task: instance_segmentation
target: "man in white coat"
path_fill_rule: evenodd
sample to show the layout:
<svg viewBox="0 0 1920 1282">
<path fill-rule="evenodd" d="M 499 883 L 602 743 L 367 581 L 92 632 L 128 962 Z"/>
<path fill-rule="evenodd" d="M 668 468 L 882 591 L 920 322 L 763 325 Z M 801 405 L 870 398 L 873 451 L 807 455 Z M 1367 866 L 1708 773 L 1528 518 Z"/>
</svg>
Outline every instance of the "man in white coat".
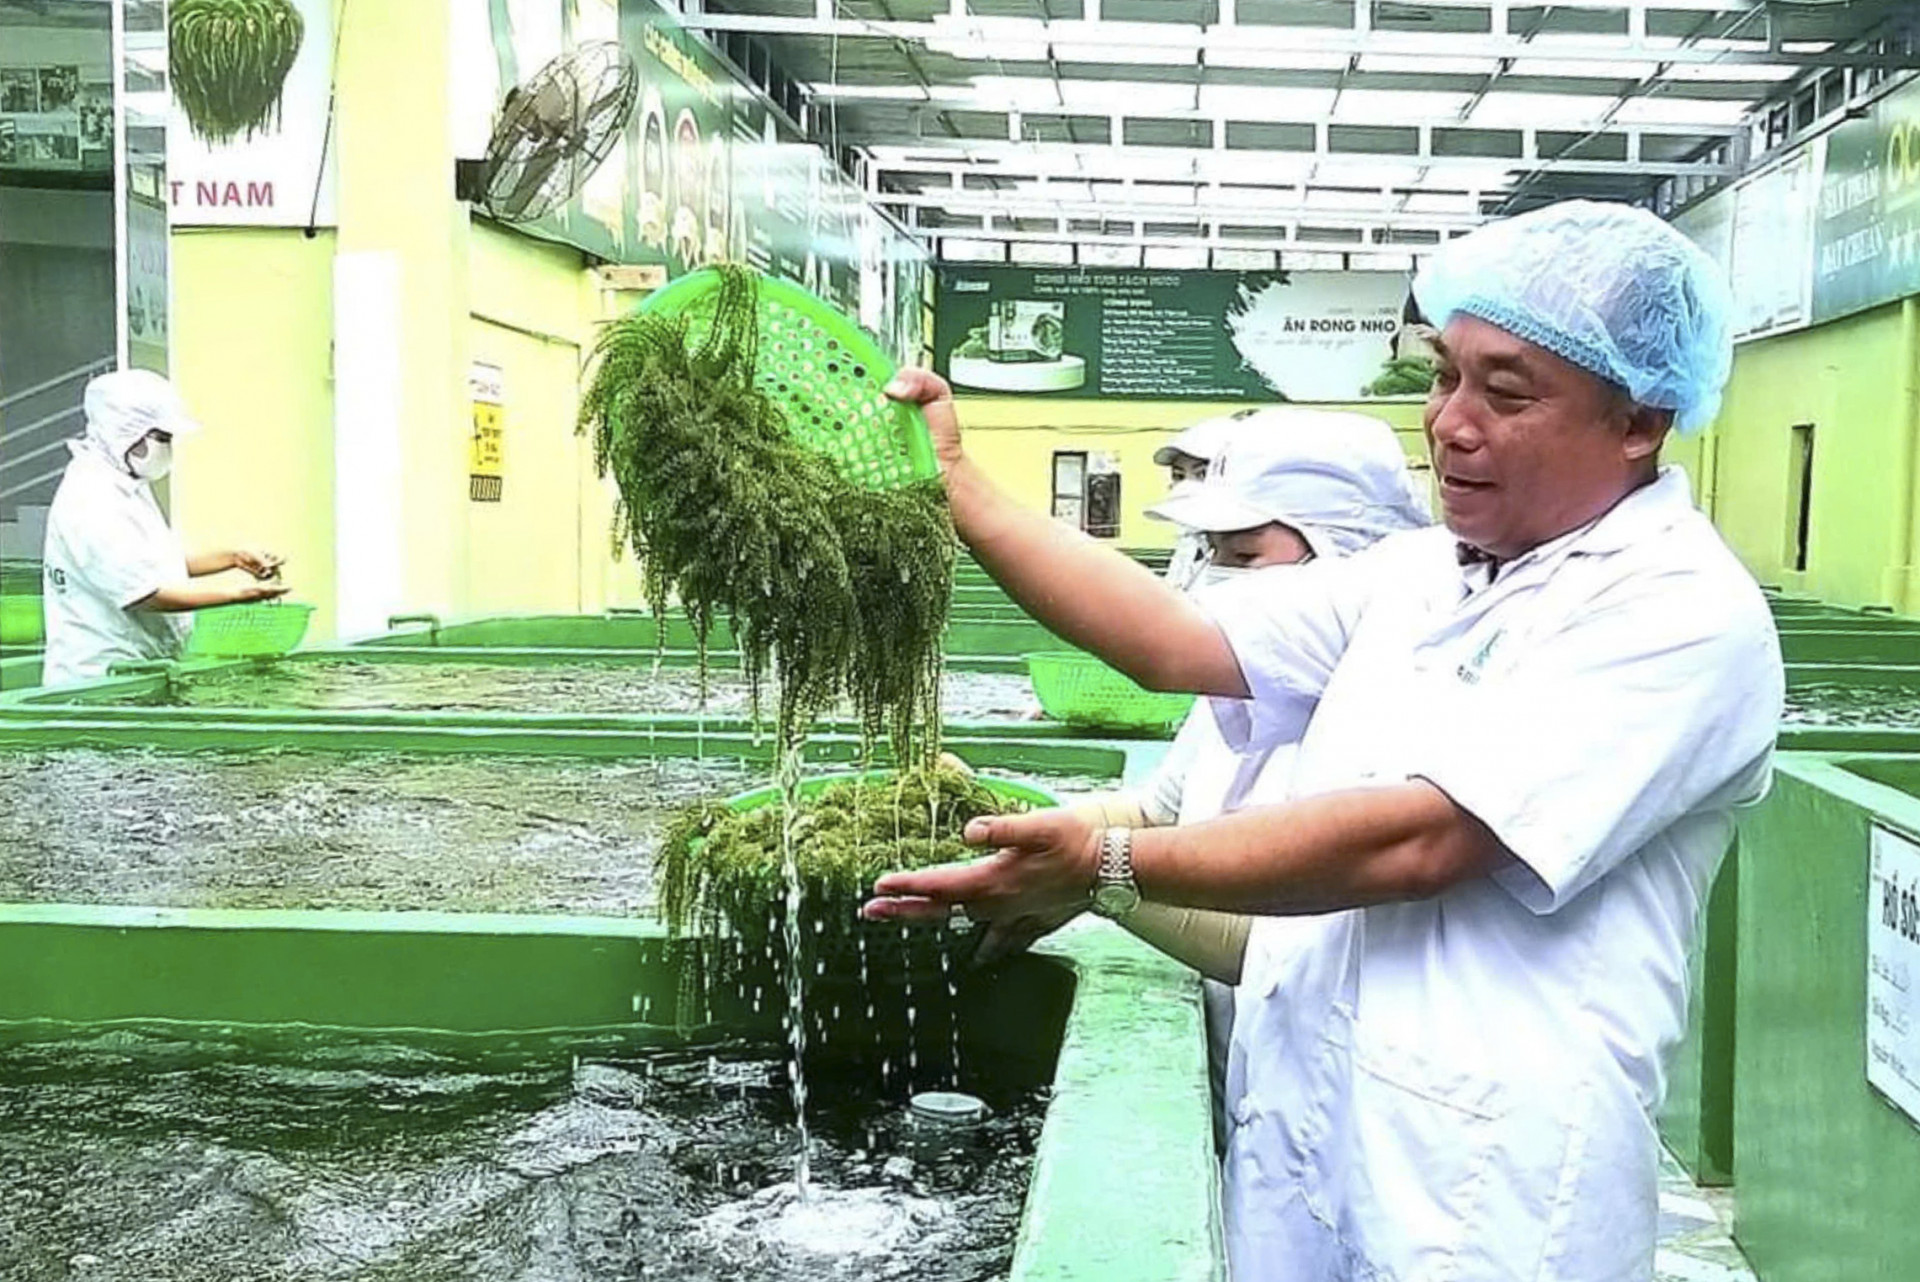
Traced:
<svg viewBox="0 0 1920 1282">
<path fill-rule="evenodd" d="M 896 394 L 928 406 L 959 528 L 980 560 L 1051 627 L 1152 687 L 1210 694 L 1230 743 L 1300 735 L 1290 802 L 1172 829 L 1101 828 L 1066 810 L 976 822 L 968 839 L 994 853 L 970 865 L 883 877 L 870 917 L 941 920 L 955 903 L 992 922 L 1083 903 L 1122 919 L 1147 902 L 1322 920 L 1313 942 L 1262 1002 L 1243 1063 L 1225 1180 L 1230 1253 L 1237 1278 L 1340 1282 L 1642 1282 L 1650 1277 L 1658 1217 L 1655 1115 L 1665 1087 L 1664 1058 L 1684 1029 L 1687 947 L 1738 808 L 1763 796 L 1784 690 L 1778 642 L 1761 592 L 1691 502 L 1685 475 L 1658 462 L 1665 436 L 1710 422 L 1730 368 L 1730 291 L 1718 266 L 1651 213 L 1575 201 L 1484 227 L 1437 250 L 1415 283 L 1422 310 L 1440 329 L 1441 369 L 1425 414 L 1447 527 L 1390 537 L 1357 558 L 1190 602 L 1151 576 L 1010 503 L 966 458 L 945 389 L 926 373 L 904 376 Z"/>
<path fill-rule="evenodd" d="M 49 512 L 44 557 L 46 632 L 43 685 L 56 686 L 103 677 L 114 663 L 179 658 L 190 635 L 192 610 L 280 597 L 288 590 L 277 581 L 281 561 L 270 554 L 234 551 L 188 555 L 159 507 L 150 487 L 171 469 L 173 440 L 198 430 L 175 388 L 162 376 L 142 369 L 104 373 L 89 383 L 84 395 L 85 435 L 69 445 L 72 457 Z M 195 583 L 230 570 L 244 571 L 253 581 Z"/>
</svg>

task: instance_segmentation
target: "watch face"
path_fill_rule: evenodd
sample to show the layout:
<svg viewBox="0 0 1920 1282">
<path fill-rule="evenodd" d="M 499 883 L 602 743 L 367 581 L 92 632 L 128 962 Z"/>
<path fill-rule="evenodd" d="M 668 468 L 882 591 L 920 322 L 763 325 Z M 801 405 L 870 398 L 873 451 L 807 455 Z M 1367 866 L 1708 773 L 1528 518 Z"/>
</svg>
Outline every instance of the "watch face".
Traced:
<svg viewBox="0 0 1920 1282">
<path fill-rule="evenodd" d="M 1099 886 L 1093 897 L 1093 906 L 1096 912 L 1107 917 L 1123 916 L 1132 911 L 1140 901 L 1139 891 L 1134 886 L 1124 883 L 1109 883 Z"/>
</svg>

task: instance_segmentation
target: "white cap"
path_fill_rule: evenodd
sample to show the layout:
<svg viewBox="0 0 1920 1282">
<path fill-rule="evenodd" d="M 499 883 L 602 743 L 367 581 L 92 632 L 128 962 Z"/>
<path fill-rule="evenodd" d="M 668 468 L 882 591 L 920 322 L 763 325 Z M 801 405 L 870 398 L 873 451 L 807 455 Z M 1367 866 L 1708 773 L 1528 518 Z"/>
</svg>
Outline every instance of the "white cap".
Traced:
<svg viewBox="0 0 1920 1282">
<path fill-rule="evenodd" d="M 1357 551 L 1387 534 L 1431 525 L 1431 518 L 1392 429 L 1382 421 L 1363 414 L 1279 407 L 1237 420 L 1204 481 L 1183 483 L 1146 514 L 1205 533 L 1226 533 L 1282 523 L 1298 531 L 1317 555 L 1340 555 Z"/>
<path fill-rule="evenodd" d="M 118 458 L 151 433 L 158 431 L 181 437 L 199 431 L 200 424 L 190 415 L 180 393 L 165 377 L 147 370 L 132 369 L 106 373 L 92 379 L 86 387 L 83 402 L 88 436 L 103 446 L 111 457 Z"/>
<path fill-rule="evenodd" d="M 1230 416 L 1205 420 L 1189 426 L 1156 451 L 1153 456 L 1154 465 L 1164 467 L 1171 466 L 1177 455 L 1186 455 L 1211 463 L 1218 455 L 1238 416 Z"/>
</svg>

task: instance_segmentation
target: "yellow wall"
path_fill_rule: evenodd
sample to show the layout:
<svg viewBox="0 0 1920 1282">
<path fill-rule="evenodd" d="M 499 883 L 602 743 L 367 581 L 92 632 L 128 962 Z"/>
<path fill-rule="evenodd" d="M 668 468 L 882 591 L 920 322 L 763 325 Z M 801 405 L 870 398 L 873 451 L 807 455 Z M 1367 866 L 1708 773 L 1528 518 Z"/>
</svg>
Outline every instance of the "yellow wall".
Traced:
<svg viewBox="0 0 1920 1282">
<path fill-rule="evenodd" d="M 1168 486 L 1167 472 L 1153 463 L 1152 454 L 1181 430 L 1197 422 L 1247 409 L 1246 403 L 1028 398 L 962 397 L 959 406 L 968 454 L 1019 502 L 1040 511 L 1050 511 L 1052 454 L 1059 450 L 1116 453 L 1120 459 L 1122 506 L 1120 546 L 1147 548 L 1171 546 L 1177 532 L 1170 525 L 1147 517 L 1144 510 L 1165 496 Z M 1424 465 L 1427 450 L 1420 426 L 1422 406 L 1419 402 L 1393 401 L 1314 406 L 1321 409 L 1348 410 L 1373 415 L 1394 427 L 1412 459 Z"/>
<path fill-rule="evenodd" d="M 173 318 L 172 372 L 204 430 L 182 441 L 171 487 L 174 516 L 190 549 L 245 547 L 275 551 L 288 559 L 286 578 L 298 599 L 318 605 L 311 635 L 317 640 L 333 636 L 333 413 L 330 358 L 333 236 L 325 233 L 310 240 L 297 230 L 181 230 L 172 236 Z"/>
<path fill-rule="evenodd" d="M 585 608 L 585 448 L 574 432 L 584 351 L 590 342 L 585 271 L 578 252 L 537 242 L 477 223 L 470 243 L 468 352 L 470 360 L 496 365 L 503 371 L 505 429 L 502 502 L 466 504 L 467 568 L 460 613 L 531 611 L 577 612 Z"/>
<path fill-rule="evenodd" d="M 1892 305 L 1824 326 L 1740 347 L 1713 445 L 1713 515 L 1734 549 L 1762 581 L 1849 605 L 1884 604 L 1908 609 L 1918 604 L 1905 581 L 1903 530 L 1910 524 L 1913 478 L 1911 382 L 1915 354 L 1898 305 Z M 1803 422 L 1816 425 L 1807 571 L 1797 575 L 1789 563 L 1796 516 L 1790 505 L 1792 427 Z"/>
</svg>

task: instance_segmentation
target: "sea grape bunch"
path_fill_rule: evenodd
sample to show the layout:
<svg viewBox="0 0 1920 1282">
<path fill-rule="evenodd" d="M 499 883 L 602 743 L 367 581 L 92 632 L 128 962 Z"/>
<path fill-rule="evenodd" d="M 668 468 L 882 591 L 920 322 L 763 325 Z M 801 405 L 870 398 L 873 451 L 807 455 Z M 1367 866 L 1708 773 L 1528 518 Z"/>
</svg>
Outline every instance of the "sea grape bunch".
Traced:
<svg viewBox="0 0 1920 1282">
<path fill-rule="evenodd" d="M 938 751 L 941 650 L 951 592 L 956 544 L 941 482 L 925 480 L 889 490 L 872 490 L 847 479 L 828 456 L 803 444 L 790 432 L 783 408 L 757 381 L 757 278 L 743 267 L 722 267 L 718 302 L 709 321 L 642 311 L 611 325 L 596 348 L 596 367 L 581 406 L 580 429 L 593 439 L 597 471 L 617 484 L 614 551 L 630 550 L 640 562 L 644 594 L 657 619 L 677 600 L 701 640 L 703 685 L 707 659 L 704 637 L 722 618 L 731 625 L 759 714 L 763 681 L 773 677 L 778 692 L 775 722 L 781 752 L 795 751 L 817 717 L 843 701 L 852 704 L 869 746 L 885 738 L 900 763 L 932 761 Z"/>
<path fill-rule="evenodd" d="M 796 868 L 805 901 L 819 911 L 847 910 L 885 872 L 961 861 L 977 855 L 961 838 L 973 818 L 1020 812 L 1025 806 L 997 795 L 962 770 L 937 765 L 888 776 L 836 782 L 801 803 L 793 824 Z M 661 890 L 660 914 L 677 935 L 712 935 L 723 925 L 747 935 L 764 930 L 770 905 L 781 904 L 784 881 L 782 843 L 784 808 L 776 802 L 749 809 L 735 809 L 721 802 L 702 802 L 682 809 L 667 829 L 656 866 Z"/>
<path fill-rule="evenodd" d="M 168 19 L 170 75 L 174 93 L 195 136 L 212 144 L 226 144 L 243 135 L 247 138 L 278 130 L 282 90 L 304 39 L 304 21 L 292 0 L 172 0 Z"/>
</svg>

